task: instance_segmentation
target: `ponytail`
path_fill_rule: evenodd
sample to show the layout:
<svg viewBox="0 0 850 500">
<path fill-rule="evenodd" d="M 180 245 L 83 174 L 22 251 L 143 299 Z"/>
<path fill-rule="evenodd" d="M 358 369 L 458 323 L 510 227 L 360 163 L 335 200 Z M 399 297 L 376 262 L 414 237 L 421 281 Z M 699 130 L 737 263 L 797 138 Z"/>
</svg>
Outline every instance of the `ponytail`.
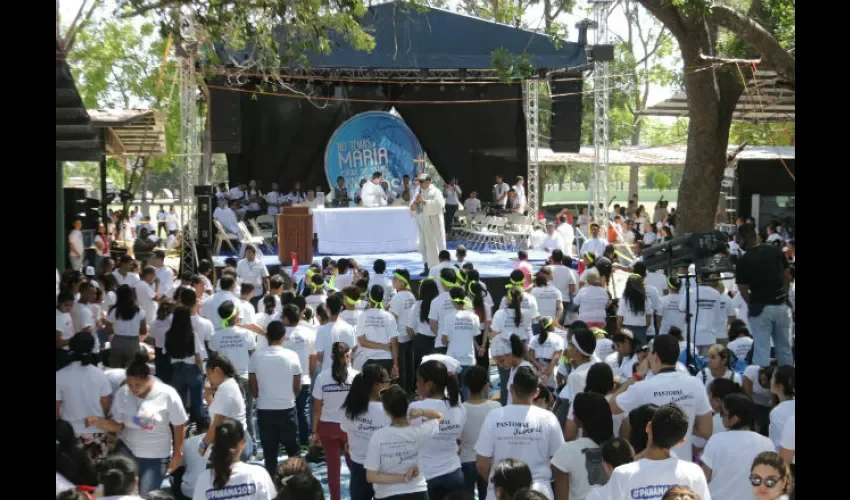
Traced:
<svg viewBox="0 0 850 500">
<path fill-rule="evenodd" d="M 363 370 L 354 377 L 348 393 L 342 406 L 346 416 L 349 420 L 353 420 L 365 413 L 368 409 L 370 395 L 374 386 L 380 383 L 384 383 L 389 381 L 389 374 L 382 366 L 375 364 L 363 366 Z"/>
<path fill-rule="evenodd" d="M 126 368 L 126 376 L 146 379 L 151 376 L 151 370 L 148 364 L 149 361 L 148 356 L 145 352 L 137 352 L 133 359 Z"/>
<path fill-rule="evenodd" d="M 517 358 L 524 358 L 526 354 L 526 349 L 520 337 L 513 333 L 510 337 L 510 341 L 511 351 L 512 355 Z"/>
<path fill-rule="evenodd" d="M 113 453 L 104 460 L 101 466 L 100 482 L 103 487 L 103 492 L 105 496 L 121 496 L 129 494 L 135 485 L 138 474 L 138 468 L 134 460 L 121 453 Z"/>
<path fill-rule="evenodd" d="M 82 366 L 86 366 L 96 364 L 97 360 L 95 356 L 92 352 L 94 347 L 94 338 L 92 334 L 86 331 L 78 332 L 69 340 L 70 360 L 73 361 L 79 361 Z"/>
<path fill-rule="evenodd" d="M 210 459 L 213 471 L 213 486 L 215 490 L 223 490 L 230 478 L 232 465 L 234 460 L 234 456 L 239 444 L 244 438 L 244 430 L 241 423 L 230 418 L 225 418 L 216 428 L 215 433 L 215 437 Z"/>
<path fill-rule="evenodd" d="M 515 314 L 514 321 L 516 327 L 519 327 L 522 321 L 522 314 L 521 310 L 522 296 L 523 292 L 521 288 L 515 287 L 510 290 L 508 294 L 510 301 L 510 307 L 514 310 Z"/>
<path fill-rule="evenodd" d="M 332 346 L 332 365 L 331 370 L 332 378 L 340 385 L 344 385 L 348 372 L 348 366 L 345 360 L 345 356 L 350 350 L 349 346 L 341 342 L 335 342 Z"/>
<path fill-rule="evenodd" d="M 369 301 L 372 308 L 383 309 L 384 290 L 382 285 L 374 285 L 371 289 L 368 295 Z"/>
<path fill-rule="evenodd" d="M 276 300 L 274 295 L 268 295 L 263 298 L 264 313 L 269 316 L 273 316 L 276 306 Z"/>
<path fill-rule="evenodd" d="M 541 332 L 538 336 L 538 341 L 541 345 L 547 342 L 548 336 L 549 331 L 551 330 L 554 323 L 554 318 L 547 316 L 543 316 L 539 318 L 539 323 L 541 328 Z"/>
<path fill-rule="evenodd" d="M 424 382 L 430 382 L 434 384 L 434 394 L 441 396 L 447 392 L 448 396 L 446 399 L 450 406 L 455 407 L 459 405 L 460 401 L 460 391 L 459 382 L 457 376 L 449 373 L 445 364 L 437 360 L 431 360 L 421 364 L 418 373 Z"/>
</svg>

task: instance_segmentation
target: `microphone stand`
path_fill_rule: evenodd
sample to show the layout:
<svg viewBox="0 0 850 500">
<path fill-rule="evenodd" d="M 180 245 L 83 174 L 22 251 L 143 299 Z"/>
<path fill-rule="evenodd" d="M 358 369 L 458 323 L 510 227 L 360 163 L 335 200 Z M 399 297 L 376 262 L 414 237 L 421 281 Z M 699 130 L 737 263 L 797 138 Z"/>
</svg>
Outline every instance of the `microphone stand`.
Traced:
<svg viewBox="0 0 850 500">
<path fill-rule="evenodd" d="M 696 365 L 694 354 L 694 350 L 692 347 L 692 336 L 691 319 L 693 315 L 691 311 L 690 296 L 690 278 L 696 278 L 696 274 L 691 274 L 686 272 L 685 274 L 680 274 L 677 276 L 681 279 L 685 278 L 685 289 L 686 309 L 685 313 L 686 341 L 686 351 L 685 364 L 690 373 L 695 376 L 698 371 Z"/>
</svg>

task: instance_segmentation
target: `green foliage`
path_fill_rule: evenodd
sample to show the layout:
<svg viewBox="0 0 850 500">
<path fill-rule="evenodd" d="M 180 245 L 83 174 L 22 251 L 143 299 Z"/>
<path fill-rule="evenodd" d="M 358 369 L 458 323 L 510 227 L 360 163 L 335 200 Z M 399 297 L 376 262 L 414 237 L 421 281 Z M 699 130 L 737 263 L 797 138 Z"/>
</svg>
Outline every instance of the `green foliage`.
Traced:
<svg viewBox="0 0 850 500">
<path fill-rule="evenodd" d="M 644 175 L 645 187 L 649 189 L 654 189 L 662 191 L 672 186 L 676 187 L 680 184 L 683 174 L 684 168 L 680 166 L 654 166 L 650 167 L 642 167 L 641 169 Z"/>
<path fill-rule="evenodd" d="M 792 48 L 795 43 L 795 0 L 762 0 L 763 7 L 769 19 L 766 20 L 782 47 L 786 49 Z"/>
<path fill-rule="evenodd" d="M 652 177 L 652 183 L 654 188 L 660 191 L 664 191 L 671 185 L 672 181 L 670 177 L 663 172 L 658 171 L 654 173 Z"/>
<path fill-rule="evenodd" d="M 491 63 L 499 79 L 506 82 L 509 81 L 523 79 L 530 77 L 536 70 L 530 61 L 529 55 L 525 54 L 514 54 L 505 48 L 501 47 L 491 52 Z"/>
</svg>

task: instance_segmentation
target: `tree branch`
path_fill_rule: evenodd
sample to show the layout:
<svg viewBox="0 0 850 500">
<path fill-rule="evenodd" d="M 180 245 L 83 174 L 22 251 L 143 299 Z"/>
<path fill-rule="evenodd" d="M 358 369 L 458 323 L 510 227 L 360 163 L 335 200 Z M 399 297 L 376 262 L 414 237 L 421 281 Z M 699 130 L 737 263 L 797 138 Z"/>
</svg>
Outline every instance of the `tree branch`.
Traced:
<svg viewBox="0 0 850 500">
<path fill-rule="evenodd" d="M 687 19 L 682 15 L 680 11 L 667 0 L 636 0 L 642 5 L 660 21 L 663 25 L 667 27 L 680 43 L 688 37 L 691 27 Z"/>
<path fill-rule="evenodd" d="M 643 58 L 636 63 L 636 65 L 642 64 L 651 58 L 660 48 L 663 43 L 668 39 L 669 35 L 663 28 L 661 33 L 659 33 L 658 37 L 654 46 Z"/>
<path fill-rule="evenodd" d="M 795 85 L 795 57 L 783 49 L 775 37 L 759 23 L 744 14 L 724 5 L 717 5 L 711 9 L 707 17 L 710 21 L 731 31 L 760 52 L 762 56 L 770 62 L 777 74 L 793 86 Z"/>
<path fill-rule="evenodd" d="M 150 11 L 171 6 L 178 6 L 191 3 L 191 0 L 158 0 L 156 2 L 139 7 L 136 9 L 121 14 L 119 17 L 124 18 L 129 18 L 144 14 Z"/>
</svg>

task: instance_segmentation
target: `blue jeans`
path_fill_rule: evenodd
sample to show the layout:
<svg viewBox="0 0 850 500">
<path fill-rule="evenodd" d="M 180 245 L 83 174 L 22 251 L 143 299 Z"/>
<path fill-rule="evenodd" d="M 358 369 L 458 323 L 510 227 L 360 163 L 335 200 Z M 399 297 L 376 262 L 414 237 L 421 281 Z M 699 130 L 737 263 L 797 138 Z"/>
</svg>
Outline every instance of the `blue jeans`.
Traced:
<svg viewBox="0 0 850 500">
<path fill-rule="evenodd" d="M 641 344 L 646 344 L 648 340 L 647 337 L 647 331 L 649 327 L 645 326 L 639 326 L 623 325 L 623 328 L 628 329 L 634 334 L 634 338 L 640 341 Z"/>
<path fill-rule="evenodd" d="M 509 393 L 508 381 L 510 377 L 510 369 L 504 369 L 499 366 L 498 371 L 500 382 L 500 402 L 502 406 L 506 406 Z"/>
<path fill-rule="evenodd" d="M 298 429 L 299 442 L 302 446 L 310 444 L 312 417 L 312 406 L 311 385 L 301 385 L 301 389 L 296 398 L 297 423 Z"/>
<path fill-rule="evenodd" d="M 152 491 L 160 489 L 163 481 L 166 476 L 166 472 L 170 458 L 141 458 L 135 457 L 126 445 L 119 440 L 116 451 L 122 453 L 135 460 L 138 468 L 139 486 L 139 494 L 144 495 Z"/>
<path fill-rule="evenodd" d="M 206 412 L 203 402 L 203 375 L 198 367 L 194 364 L 188 364 L 181 362 L 176 363 L 172 363 L 171 384 L 178 393 L 186 406 L 188 402 L 190 419 L 196 423 L 207 419 Z"/>
<path fill-rule="evenodd" d="M 465 375 L 474 365 L 472 366 L 462 366 L 459 374 L 457 374 L 459 384 L 461 388 L 461 395 L 462 401 L 466 401 L 469 396 L 469 391 L 468 387 L 464 383 Z"/>
<path fill-rule="evenodd" d="M 429 500 L 442 500 L 448 495 L 452 493 L 464 490 L 465 484 L 464 475 L 461 467 L 454 471 L 444 475 L 429 479 L 427 482 Z"/>
<path fill-rule="evenodd" d="M 486 500 L 488 484 L 487 478 L 481 478 L 476 467 L 476 462 L 471 462 L 461 463 L 464 476 L 465 486 L 465 491 L 471 495 L 474 495 L 477 487 L 478 496 L 478 500 Z"/>
<path fill-rule="evenodd" d="M 753 364 L 765 367 L 769 366 L 770 360 L 770 340 L 773 339 L 778 365 L 793 366 L 793 357 L 791 347 L 791 332 L 792 324 L 790 308 L 786 305 L 766 305 L 758 316 L 749 316 L 750 329 L 754 339 L 753 354 Z"/>
<path fill-rule="evenodd" d="M 363 465 L 357 463 L 352 460 L 350 466 L 350 479 L 349 483 L 351 500 L 372 500 L 374 497 L 374 490 L 373 485 L 366 480 L 366 471 Z"/>
<path fill-rule="evenodd" d="M 257 409 L 257 421 L 265 467 L 274 481 L 277 476 L 278 451 L 282 443 L 285 447 L 288 458 L 301 456 L 297 441 L 297 427 L 295 415 L 295 409 L 277 410 L 267 410 Z"/>
</svg>

